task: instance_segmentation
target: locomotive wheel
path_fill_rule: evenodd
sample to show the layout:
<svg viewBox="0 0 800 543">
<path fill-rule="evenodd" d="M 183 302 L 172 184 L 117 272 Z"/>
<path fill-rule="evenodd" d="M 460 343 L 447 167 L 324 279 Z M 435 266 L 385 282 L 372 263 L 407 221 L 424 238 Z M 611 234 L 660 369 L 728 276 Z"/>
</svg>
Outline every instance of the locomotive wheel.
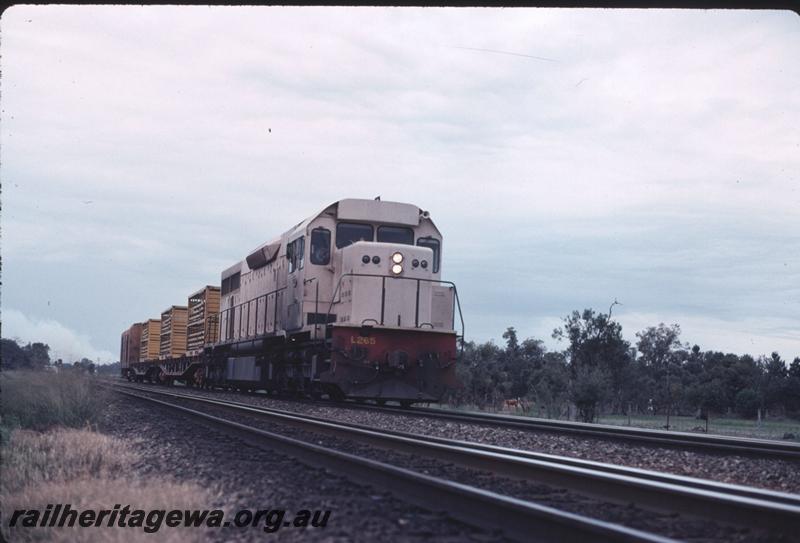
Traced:
<svg viewBox="0 0 800 543">
<path fill-rule="evenodd" d="M 412 401 L 408 400 L 401 400 L 399 403 L 402 408 L 410 408 L 413 403 Z"/>
</svg>

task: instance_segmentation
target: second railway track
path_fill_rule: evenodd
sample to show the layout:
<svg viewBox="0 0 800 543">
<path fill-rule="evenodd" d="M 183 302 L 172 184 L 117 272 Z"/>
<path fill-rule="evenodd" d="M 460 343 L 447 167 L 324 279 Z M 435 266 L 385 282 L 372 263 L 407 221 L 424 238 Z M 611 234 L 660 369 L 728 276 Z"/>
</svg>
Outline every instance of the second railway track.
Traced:
<svg viewBox="0 0 800 543">
<path fill-rule="evenodd" d="M 381 431 L 375 428 L 326 420 L 301 414 L 188 394 L 149 388 L 116 385 L 118 390 L 157 402 L 153 397 L 140 396 L 140 392 L 186 402 L 193 402 L 250 416 L 265 417 L 278 424 L 290 426 L 306 431 L 368 444 L 375 447 L 429 457 L 506 477 L 561 487 L 616 503 L 634 503 L 653 510 L 675 512 L 707 519 L 788 533 L 800 522 L 800 496 L 644 470 L 475 443 L 396 432 Z M 632 533 L 627 529 L 619 533 L 603 532 L 613 540 L 644 540 L 645 535 Z M 506 528 L 510 535 L 517 537 L 522 533 Z M 591 537 L 595 540 L 602 539 L 597 532 Z M 503 523 L 513 527 L 517 521 Z M 592 530 L 600 530 L 599 525 L 592 525 Z M 187 411 L 186 407 L 175 407 Z"/>
<path fill-rule="evenodd" d="M 337 402 L 317 400 L 311 403 L 315 405 L 372 411 L 394 415 L 415 416 L 461 423 L 474 424 L 521 430 L 626 441 L 643 445 L 663 446 L 708 453 L 731 454 L 760 458 L 770 458 L 788 460 L 800 460 L 800 443 L 789 441 L 782 441 L 710 434 L 701 434 L 610 425 L 606 424 L 595 424 L 509 415 L 420 407 L 408 408 L 376 405 L 352 402 Z M 293 400 L 304 402 L 308 400 Z"/>
<path fill-rule="evenodd" d="M 793 442 L 740 437 L 627 427 L 614 425 L 594 424 L 511 415 L 484 413 L 435 408 L 414 407 L 408 408 L 376 405 L 352 402 L 338 402 L 317 400 L 311 403 L 315 405 L 370 411 L 405 416 L 415 416 L 460 423 L 477 424 L 502 428 L 579 436 L 602 439 L 610 439 L 646 445 L 663 446 L 709 453 L 732 454 L 761 458 L 769 458 L 791 460 L 800 460 L 800 443 Z M 307 400 L 292 400 L 304 402 Z"/>
<path fill-rule="evenodd" d="M 507 428 L 569 434 L 581 436 L 622 440 L 647 444 L 664 445 L 709 452 L 732 453 L 765 458 L 800 459 L 800 443 L 792 442 L 728 436 L 713 434 L 697 434 L 693 433 L 598 424 L 594 424 L 510 415 L 458 411 L 445 409 L 416 407 L 404 408 L 353 403 L 347 406 L 359 409 L 369 409 L 392 414 L 421 416 L 457 422 L 475 423 Z"/>
</svg>

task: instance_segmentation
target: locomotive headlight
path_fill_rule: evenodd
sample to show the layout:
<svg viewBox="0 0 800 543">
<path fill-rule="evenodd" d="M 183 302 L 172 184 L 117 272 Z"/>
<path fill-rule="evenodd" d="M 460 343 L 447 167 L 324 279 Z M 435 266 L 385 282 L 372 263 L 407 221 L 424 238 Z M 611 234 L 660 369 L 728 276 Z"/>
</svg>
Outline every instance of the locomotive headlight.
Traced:
<svg viewBox="0 0 800 543">
<path fill-rule="evenodd" d="M 403 269 L 402 265 L 398 264 L 393 264 L 391 268 L 392 273 L 399 275 L 403 270 Z"/>
<path fill-rule="evenodd" d="M 428 264 L 429 263 L 425 260 L 422 260 L 421 263 L 422 268 L 425 269 L 427 268 Z"/>
<path fill-rule="evenodd" d="M 401 264 L 403 261 L 403 257 L 402 253 L 398 252 L 394 252 L 396 253 L 393 253 L 391 258 L 393 263 L 397 264 Z"/>
</svg>

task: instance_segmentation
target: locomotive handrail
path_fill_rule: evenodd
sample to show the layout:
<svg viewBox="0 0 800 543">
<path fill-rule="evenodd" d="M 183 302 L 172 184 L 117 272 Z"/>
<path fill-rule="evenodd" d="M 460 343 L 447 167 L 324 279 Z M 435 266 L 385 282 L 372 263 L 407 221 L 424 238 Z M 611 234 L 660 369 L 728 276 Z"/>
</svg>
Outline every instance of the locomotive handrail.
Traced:
<svg viewBox="0 0 800 543">
<path fill-rule="evenodd" d="M 452 287 L 454 293 L 455 303 L 454 302 L 451 318 L 451 322 L 454 327 L 455 323 L 455 313 L 457 308 L 461 327 L 461 334 L 455 337 L 460 340 L 458 357 L 460 358 L 463 353 L 464 346 L 465 328 L 461 307 L 456 285 L 452 282 L 438 279 L 432 279 L 405 277 L 348 272 L 340 276 L 330 302 L 326 315 L 330 315 L 332 308 L 335 303 L 341 303 L 341 299 L 337 301 L 337 296 L 340 292 L 342 281 L 345 277 L 368 277 L 381 278 L 382 295 L 381 296 L 381 314 L 380 325 L 384 325 L 385 286 L 386 278 L 408 280 L 417 282 L 415 310 L 415 329 L 421 329 L 427 323 L 419 324 L 419 287 L 421 281 L 448 285 Z M 330 327 L 333 325 L 329 323 L 325 327 Z M 364 319 L 367 320 L 377 320 L 375 319 Z"/>
<path fill-rule="evenodd" d="M 278 294 L 288 288 L 282 287 L 252 299 L 242 302 L 232 307 L 222 310 L 217 314 L 220 327 L 220 336 L 219 340 L 222 341 L 222 316 L 225 315 L 229 318 L 226 323 L 227 333 L 226 341 L 234 340 L 233 333 L 235 325 L 236 310 L 247 305 L 247 329 L 245 335 L 241 335 L 242 329 L 242 323 L 244 316 L 242 311 L 239 312 L 240 320 L 237 339 L 245 339 L 258 336 L 257 315 L 254 325 L 255 334 L 249 334 L 250 309 L 250 304 L 256 302 L 256 311 L 258 308 L 258 302 L 264 297 L 264 334 L 268 334 L 267 327 L 267 309 L 269 304 L 267 300 L 270 296 L 275 295 L 275 300 L 273 312 L 273 322 L 272 333 L 277 332 L 278 320 Z M 234 316 L 231 320 L 231 312 Z"/>
</svg>

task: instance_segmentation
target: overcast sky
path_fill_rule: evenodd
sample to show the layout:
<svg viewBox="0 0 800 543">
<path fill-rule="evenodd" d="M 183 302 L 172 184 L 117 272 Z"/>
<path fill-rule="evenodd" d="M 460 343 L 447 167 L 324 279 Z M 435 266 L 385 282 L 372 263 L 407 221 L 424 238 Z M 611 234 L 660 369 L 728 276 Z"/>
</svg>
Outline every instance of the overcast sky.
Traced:
<svg viewBox="0 0 800 543">
<path fill-rule="evenodd" d="M 792 12 L 745 11 L 71 6 L 14 6 L 1 20 L 2 336 L 49 342 L 58 357 L 117 360 L 120 332 L 134 322 L 154 317 L 205 284 L 219 284 L 219 272 L 259 245 L 336 199 L 358 197 L 410 202 L 428 210 L 445 237 L 443 273 L 459 286 L 469 340 L 498 340 L 508 325 L 559 349 L 549 333 L 569 311 L 590 307 L 605 312 L 615 298 L 624 304 L 613 309 L 628 339 L 647 326 L 678 322 L 683 340 L 710 349 L 758 355 L 777 350 L 787 359 L 800 355 L 800 19 Z"/>
</svg>

